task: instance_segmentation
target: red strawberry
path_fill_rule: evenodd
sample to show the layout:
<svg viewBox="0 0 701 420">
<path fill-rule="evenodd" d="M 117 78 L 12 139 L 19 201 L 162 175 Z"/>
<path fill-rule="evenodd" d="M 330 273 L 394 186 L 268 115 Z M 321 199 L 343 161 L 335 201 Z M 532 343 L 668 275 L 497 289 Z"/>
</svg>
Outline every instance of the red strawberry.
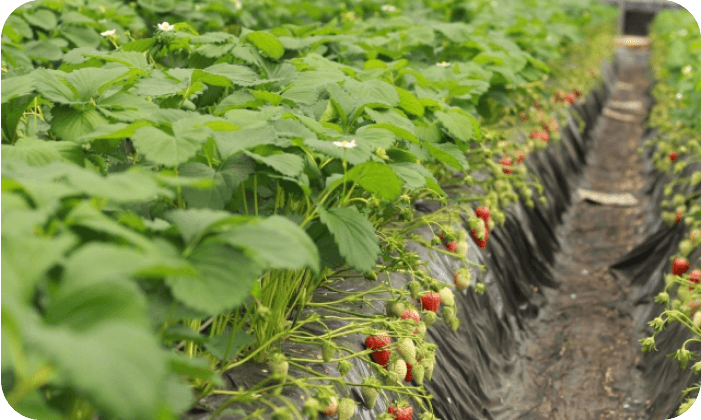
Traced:
<svg viewBox="0 0 701 420">
<path fill-rule="evenodd" d="M 411 382 L 413 379 L 412 369 L 412 365 L 407 363 L 406 365 L 407 367 L 407 372 L 404 380 L 407 382 Z"/>
<path fill-rule="evenodd" d="M 439 307 L 441 300 L 439 293 L 431 292 L 430 293 L 426 293 L 421 296 L 422 309 L 436 313 Z"/>
<path fill-rule="evenodd" d="M 576 100 L 576 98 L 574 94 L 570 93 L 565 96 L 565 101 L 569 103 L 569 104 L 573 104 Z"/>
<path fill-rule="evenodd" d="M 499 161 L 502 166 L 502 169 L 504 173 L 508 175 L 512 173 L 512 169 L 510 167 L 512 166 L 512 162 L 511 158 L 507 157 L 505 157 Z"/>
<path fill-rule="evenodd" d="M 701 280 L 701 270 L 697 269 L 695 269 L 689 273 L 690 278 L 689 280 L 693 283 L 698 284 Z M 694 286 L 692 284 L 690 287 L 689 285 L 689 290 L 693 290 Z"/>
<path fill-rule="evenodd" d="M 538 138 L 539 137 L 539 133 L 536 131 L 532 131 L 529 136 L 532 139 Z"/>
<path fill-rule="evenodd" d="M 676 275 L 680 275 L 686 272 L 689 268 L 689 263 L 686 259 L 682 258 L 675 258 L 673 262 L 673 274 Z"/>
<path fill-rule="evenodd" d="M 476 215 L 481 218 L 487 223 L 489 222 L 490 216 L 491 215 L 490 210 L 488 206 L 482 206 L 475 209 L 475 211 Z"/>
<path fill-rule="evenodd" d="M 471 233 L 472 238 L 473 238 L 480 248 L 486 248 L 489 235 L 489 231 L 485 226 L 484 235 L 484 239 L 482 240 L 478 238 L 476 230 L 472 230 Z"/>
<path fill-rule="evenodd" d="M 683 212 L 681 211 L 677 211 L 676 216 L 676 220 L 675 218 L 676 223 L 680 223 L 682 222 Z"/>
<path fill-rule="evenodd" d="M 420 323 L 420 317 L 418 313 L 415 309 L 405 309 L 404 313 L 402 314 L 401 319 L 410 319 L 416 322 L 417 324 Z"/>
<path fill-rule="evenodd" d="M 394 415 L 394 420 L 411 420 L 413 417 L 413 408 L 410 406 L 399 408 L 391 404 L 388 409 L 388 413 Z"/>
<path fill-rule="evenodd" d="M 378 350 L 371 353 L 372 358 L 376 363 L 381 365 L 386 368 L 388 364 L 391 354 L 389 350 L 383 348 L 388 347 L 391 343 L 391 338 L 385 335 L 374 335 L 366 338 L 365 343 L 366 347 L 373 350 Z"/>
<path fill-rule="evenodd" d="M 679 154 L 675 151 L 673 151 L 669 153 L 668 157 L 671 162 L 673 162 L 677 159 L 678 155 Z"/>
<path fill-rule="evenodd" d="M 455 252 L 457 243 L 456 242 L 455 240 L 452 241 L 445 244 L 446 248 L 451 252 Z"/>
</svg>

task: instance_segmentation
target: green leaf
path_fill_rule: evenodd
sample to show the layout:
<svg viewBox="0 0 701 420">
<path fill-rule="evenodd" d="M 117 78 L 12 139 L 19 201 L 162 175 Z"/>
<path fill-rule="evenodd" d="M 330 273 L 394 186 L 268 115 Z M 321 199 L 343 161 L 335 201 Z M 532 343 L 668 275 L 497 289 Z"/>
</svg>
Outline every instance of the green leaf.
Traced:
<svg viewBox="0 0 701 420">
<path fill-rule="evenodd" d="M 153 418 L 159 401 L 159 394 L 166 371 L 165 353 L 160 347 L 151 331 L 129 324 L 113 321 L 101 325 L 97 328 L 82 332 L 74 332 L 66 328 L 38 328 L 28 331 L 27 344 L 38 350 L 54 363 L 59 377 L 72 386 L 105 415 L 121 418 Z"/>
<path fill-rule="evenodd" d="M 379 242 L 372 224 L 354 207 L 336 208 L 326 209 L 320 206 L 317 210 L 320 216 L 320 220 L 328 227 L 329 231 L 333 234 L 341 255 L 345 258 L 349 266 L 364 274 L 375 267 L 380 253 Z"/>
<path fill-rule="evenodd" d="M 393 163 L 389 165 L 396 174 L 403 179 L 406 184 L 406 187 L 412 190 L 426 186 L 427 178 L 433 178 L 433 175 L 423 166 L 415 163 L 405 162 L 401 162 L 399 163 Z"/>
<path fill-rule="evenodd" d="M 435 144 L 424 142 L 422 145 L 427 148 L 429 152 L 434 158 L 459 170 L 469 170 L 469 165 L 464 154 L 455 144 L 449 143 L 443 143 Z"/>
<path fill-rule="evenodd" d="M 304 160 L 299 156 L 291 154 L 276 154 L 268 156 L 263 156 L 246 151 L 244 153 L 255 160 L 272 168 L 284 175 L 295 177 L 301 174 L 304 168 Z"/>
<path fill-rule="evenodd" d="M 21 160 L 32 166 L 42 166 L 55 161 L 65 161 L 64 157 L 61 155 L 56 147 L 52 147 L 53 144 L 58 144 L 58 142 L 51 142 L 39 140 L 35 138 L 21 138 L 13 146 L 2 144 L 2 158 L 13 158 Z"/>
<path fill-rule="evenodd" d="M 180 167 L 179 171 L 180 177 L 204 177 L 212 179 L 214 185 L 212 188 L 200 189 L 189 187 L 183 187 L 183 196 L 187 203 L 189 208 L 208 208 L 216 210 L 222 210 L 226 204 L 230 201 L 235 188 L 242 182 L 246 180 L 253 171 L 253 164 L 249 161 L 243 161 L 240 158 L 227 160 L 219 169 L 213 169 L 208 166 L 198 162 L 194 162 L 186 164 Z"/>
<path fill-rule="evenodd" d="M 400 99 L 398 106 L 408 113 L 421 117 L 424 115 L 424 107 L 420 101 L 410 92 L 404 89 L 397 87 L 395 87 Z"/>
<path fill-rule="evenodd" d="M 239 225 L 230 230 L 217 236 L 235 247 L 249 251 L 266 263 L 272 268 L 297 270 L 307 266 L 317 274 L 319 270 L 319 256 L 315 244 L 300 227 L 285 217 L 275 215 L 260 221 L 254 221 L 243 225 Z"/>
<path fill-rule="evenodd" d="M 203 346 L 218 359 L 223 362 L 229 361 L 237 355 L 240 348 L 252 344 L 256 339 L 249 333 L 242 331 L 233 331 L 222 335 L 209 337 Z"/>
<path fill-rule="evenodd" d="M 402 182 L 389 166 L 376 162 L 368 162 L 354 167 L 346 174 L 346 178 L 356 182 L 369 192 L 389 200 L 395 200 L 401 193 Z"/>
<path fill-rule="evenodd" d="M 25 13 L 23 16 L 31 25 L 36 26 L 47 31 L 51 30 L 56 26 L 57 22 L 56 16 L 50 11 L 46 9 L 40 9 L 32 13 Z"/>
<path fill-rule="evenodd" d="M 82 202 L 71 211 L 66 217 L 65 222 L 67 226 L 82 226 L 92 230 L 121 238 L 129 242 L 147 252 L 157 252 L 157 245 L 144 236 L 132 230 L 125 227 L 102 213 L 91 206 L 89 202 Z"/>
<path fill-rule="evenodd" d="M 237 224 L 244 223 L 251 219 L 247 216 L 237 215 L 221 210 L 204 209 L 181 209 L 168 212 L 164 217 L 176 226 L 179 230 L 181 236 L 186 245 L 190 245 L 198 236 L 202 237 L 217 227 L 227 224 Z"/>
<path fill-rule="evenodd" d="M 284 47 L 276 37 L 264 32 L 257 31 L 249 33 L 246 37 L 246 39 L 267 56 L 274 59 L 279 59 L 284 53 Z"/>
<path fill-rule="evenodd" d="M 156 13 L 165 13 L 173 11 L 175 7 L 175 0 L 138 0 L 138 4 L 145 9 L 149 10 Z"/>
<path fill-rule="evenodd" d="M 129 69 L 124 67 L 108 68 L 89 68 L 79 69 L 65 75 L 65 81 L 75 88 L 77 93 L 76 97 L 78 101 L 84 102 L 88 102 L 95 97 L 101 94 L 111 85 L 118 81 L 128 73 Z"/>
<path fill-rule="evenodd" d="M 88 107 L 82 110 L 67 106 L 58 106 L 52 107 L 51 112 L 52 117 L 51 124 L 51 129 L 61 140 L 75 142 L 83 136 L 93 132 L 98 127 L 109 123 L 94 107 Z"/>
<path fill-rule="evenodd" d="M 264 268 L 256 261 L 239 251 L 226 246 L 210 243 L 206 243 L 197 247 L 190 256 L 190 261 L 201 272 L 199 277 L 190 277 L 175 276 L 166 278 L 166 284 L 170 287 L 173 294 L 177 299 L 189 307 L 209 315 L 214 315 L 234 309 L 243 303 L 248 298 L 250 289 L 254 281 L 264 272 Z"/>
<path fill-rule="evenodd" d="M 1 122 L 2 132 L 8 139 L 13 140 L 17 137 L 17 127 L 26 109 L 31 105 L 34 100 L 34 95 L 23 95 L 2 103 L 1 112 Z M 5 89 L 1 90 L 4 94 Z"/>
<path fill-rule="evenodd" d="M 96 48 L 102 43 L 102 37 L 96 30 L 91 27 L 71 25 L 67 25 L 63 24 L 61 27 L 61 35 L 65 38 L 70 41 L 78 47 L 91 47 Z M 90 23 L 94 24 L 94 20 Z"/>
<path fill-rule="evenodd" d="M 441 111 L 434 112 L 434 114 L 451 136 L 459 142 L 466 143 L 473 139 L 473 129 L 472 122 L 469 118 L 462 114 L 457 112 L 450 112 L 446 113 Z"/>
<path fill-rule="evenodd" d="M 69 104 L 74 103 L 77 96 L 77 92 L 74 87 L 70 86 L 63 82 L 66 73 L 55 70 L 38 69 L 31 73 L 34 79 L 35 86 L 38 92 L 45 98 L 53 102 L 61 104 Z"/>
<path fill-rule="evenodd" d="M 212 135 L 212 129 L 202 124 L 197 124 L 192 118 L 173 122 L 173 136 L 153 127 L 143 127 L 136 130 L 131 139 L 139 151 L 156 164 L 161 164 L 170 167 L 174 167 L 187 161 L 199 151 L 201 147 Z"/>
<path fill-rule="evenodd" d="M 226 86 L 235 85 L 248 87 L 263 83 L 268 81 L 261 81 L 259 76 L 255 72 L 248 68 L 240 65 L 225 63 L 219 63 L 201 70 L 195 70 L 192 76 L 192 81 L 194 82 L 199 80 L 214 86 Z"/>
<path fill-rule="evenodd" d="M 102 323 L 117 320 L 124 322 L 132 323 L 136 326 L 147 324 L 146 309 L 146 299 L 136 285 L 124 282 L 101 282 L 91 284 L 82 288 L 75 288 L 70 292 L 52 301 L 46 309 L 44 317 L 46 323 L 50 325 L 59 325 L 68 327 L 76 331 L 84 331 L 98 326 Z"/>
<path fill-rule="evenodd" d="M 3 104 L 8 102 L 12 99 L 26 95 L 32 94 L 34 91 L 35 79 L 30 75 L 17 76 L 19 77 L 5 78 L 2 80 L 3 86 L 1 93 L 1 101 Z"/>
</svg>

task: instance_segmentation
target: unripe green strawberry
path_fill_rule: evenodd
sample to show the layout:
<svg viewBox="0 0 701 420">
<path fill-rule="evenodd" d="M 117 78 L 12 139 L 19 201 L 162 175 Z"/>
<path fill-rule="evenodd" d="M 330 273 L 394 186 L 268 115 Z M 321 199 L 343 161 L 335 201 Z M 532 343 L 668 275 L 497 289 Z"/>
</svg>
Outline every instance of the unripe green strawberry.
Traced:
<svg viewBox="0 0 701 420">
<path fill-rule="evenodd" d="M 680 242 L 679 246 L 680 252 L 683 256 L 687 256 L 692 252 L 695 247 L 696 246 L 692 244 L 690 240 L 685 239 Z"/>
<path fill-rule="evenodd" d="M 435 246 L 441 244 L 442 242 L 440 238 L 436 236 L 433 236 L 431 240 L 431 245 Z"/>
<path fill-rule="evenodd" d="M 355 401 L 349 398 L 343 398 L 339 401 L 339 405 L 338 412 L 339 420 L 348 420 L 354 415 L 356 410 L 356 406 Z"/>
<path fill-rule="evenodd" d="M 401 382 L 405 378 L 407 373 L 407 369 L 406 362 L 401 359 L 397 359 L 390 365 L 389 370 L 397 375 L 397 380 L 394 382 Z"/>
<path fill-rule="evenodd" d="M 489 222 L 487 226 L 489 230 L 492 230 L 495 223 L 496 224 L 502 226 L 503 226 L 506 217 L 504 212 L 498 210 L 494 210 L 492 213 L 492 218 Z M 513 201 L 517 201 L 517 198 L 516 200 Z"/>
<path fill-rule="evenodd" d="M 329 362 L 333 357 L 336 351 L 336 346 L 330 343 L 331 342 L 327 342 L 323 345 L 322 350 L 322 355 L 323 359 L 325 362 Z"/>
<path fill-rule="evenodd" d="M 421 322 L 417 328 L 419 336 L 424 337 L 427 331 L 427 327 L 425 323 Z"/>
<path fill-rule="evenodd" d="M 701 328 L 701 312 L 696 312 L 693 317 L 693 322 L 697 327 Z"/>
<path fill-rule="evenodd" d="M 455 332 L 457 331 L 460 325 L 460 322 L 458 318 L 456 317 L 450 320 L 449 324 L 452 331 Z"/>
<path fill-rule="evenodd" d="M 375 418 L 375 420 L 394 420 L 395 418 L 392 414 L 386 413 L 382 413 Z"/>
<path fill-rule="evenodd" d="M 416 350 L 414 342 L 409 338 L 404 338 L 399 340 L 397 344 L 397 351 L 402 358 L 405 362 L 412 365 L 416 364 Z"/>
<path fill-rule="evenodd" d="M 673 203 L 676 207 L 684 205 L 684 204 L 686 200 L 684 195 L 680 194 L 676 194 L 673 198 Z"/>
<path fill-rule="evenodd" d="M 426 326 L 431 326 L 437 319 L 437 314 L 431 311 L 424 311 L 424 317 L 423 319 Z"/>
<path fill-rule="evenodd" d="M 462 256 L 466 256 L 468 252 L 469 246 L 467 241 L 465 240 L 460 240 L 462 241 L 457 241 L 456 244 L 455 253 Z"/>
<path fill-rule="evenodd" d="M 456 314 L 455 307 L 453 306 L 444 306 L 442 310 L 442 314 L 446 323 L 449 323 L 451 319 L 455 318 Z"/>
<path fill-rule="evenodd" d="M 425 413 L 422 413 L 419 420 L 439 420 L 434 414 L 427 412 L 423 412 Z"/>
<path fill-rule="evenodd" d="M 403 302 L 399 300 L 392 300 L 394 301 L 387 302 L 386 307 L 387 315 L 391 315 L 397 317 L 401 317 L 405 309 L 405 306 Z"/>
<path fill-rule="evenodd" d="M 424 368 L 424 376 L 426 380 L 431 380 L 434 368 L 434 362 L 431 361 L 427 359 L 425 359 L 420 363 Z"/>
<path fill-rule="evenodd" d="M 361 389 L 361 393 L 363 397 L 363 400 L 367 408 L 371 410 L 373 409 L 376 403 L 377 399 L 379 395 L 377 389 L 367 386 L 363 386 Z"/>
<path fill-rule="evenodd" d="M 268 362 L 268 366 L 273 376 L 280 380 L 284 380 L 287 376 L 289 367 L 289 364 L 284 355 L 280 353 L 275 353 Z"/>
<path fill-rule="evenodd" d="M 479 295 L 483 295 L 486 291 L 486 287 L 483 283 L 479 282 L 475 285 L 475 292 Z"/>
<path fill-rule="evenodd" d="M 701 172 L 694 172 L 691 176 L 690 182 L 692 186 L 695 186 L 701 183 Z"/>
<path fill-rule="evenodd" d="M 408 286 L 409 286 L 410 296 L 411 294 L 412 298 L 417 299 L 419 298 L 419 294 L 421 290 L 421 285 L 417 280 L 416 282 L 415 280 L 410 282 Z"/>
<path fill-rule="evenodd" d="M 384 160 L 388 160 L 389 158 L 389 157 L 386 152 L 386 150 L 382 148 L 378 148 L 377 150 L 376 148 L 376 155 L 382 159 Z"/>
<path fill-rule="evenodd" d="M 467 239 L 467 233 L 464 229 L 460 229 L 459 231 L 458 229 L 456 241 L 460 242 L 461 241 L 466 241 Z"/>
<path fill-rule="evenodd" d="M 425 369 L 423 365 L 419 363 L 419 364 L 414 365 L 412 366 L 412 370 L 413 378 L 419 386 L 422 386 L 423 384 Z"/>
<path fill-rule="evenodd" d="M 321 405 L 319 401 L 315 398 L 309 398 L 303 405 L 302 410 L 305 417 L 314 420 L 318 419 L 318 414 L 321 410 Z"/>
<path fill-rule="evenodd" d="M 438 291 L 440 298 L 441 302 L 443 305 L 450 306 L 454 306 L 455 302 L 453 293 L 449 288 L 445 287 Z"/>
<path fill-rule="evenodd" d="M 339 362 L 338 366 L 339 372 L 341 377 L 345 376 L 351 369 L 352 368 L 352 364 L 347 360 L 343 360 Z"/>
<path fill-rule="evenodd" d="M 547 203 L 547 198 L 544 196 L 540 196 L 538 200 L 541 205 L 546 205 Z M 531 202 L 533 201 L 528 200 Z M 532 205 L 531 206 L 532 208 Z"/>
<path fill-rule="evenodd" d="M 672 212 L 663 211 L 662 213 L 661 211 L 661 217 L 664 222 L 669 226 L 673 226 L 676 222 L 676 214 Z"/>
<path fill-rule="evenodd" d="M 454 274 L 454 284 L 458 290 L 463 290 L 470 286 L 471 280 L 471 273 L 469 269 L 464 267 L 457 270 Z"/>
<path fill-rule="evenodd" d="M 363 275 L 366 280 L 373 281 L 377 281 L 378 278 L 375 270 L 371 270 L 371 271 Z"/>
</svg>

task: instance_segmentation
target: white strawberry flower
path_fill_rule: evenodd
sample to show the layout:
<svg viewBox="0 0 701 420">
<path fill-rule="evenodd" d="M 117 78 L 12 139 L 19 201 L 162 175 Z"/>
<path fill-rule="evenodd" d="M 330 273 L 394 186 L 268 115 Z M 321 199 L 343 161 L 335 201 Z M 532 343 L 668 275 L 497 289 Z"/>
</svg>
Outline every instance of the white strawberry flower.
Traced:
<svg viewBox="0 0 701 420">
<path fill-rule="evenodd" d="M 242 3 L 238 1 L 234 0 L 231 1 L 234 2 L 235 8 L 237 9 L 241 9 L 242 7 Z"/>
<path fill-rule="evenodd" d="M 174 25 L 170 25 L 167 21 L 165 22 L 160 23 L 156 26 L 162 31 L 171 31 L 174 29 Z"/>
<path fill-rule="evenodd" d="M 677 93 L 676 95 L 676 99 L 679 100 L 681 100 L 683 97 L 682 93 Z"/>
<path fill-rule="evenodd" d="M 682 73 L 685 75 L 687 75 L 691 74 L 692 70 L 692 69 L 691 65 L 687 65 L 682 69 Z"/>
<path fill-rule="evenodd" d="M 333 144 L 338 147 L 348 148 L 348 149 L 356 147 L 357 145 L 355 141 L 355 139 L 354 139 L 350 142 L 343 140 L 342 142 L 334 141 Z"/>
<path fill-rule="evenodd" d="M 450 66 L 450 63 L 448 62 L 443 61 L 439 63 L 437 63 L 435 64 L 439 67 L 445 67 Z"/>
<path fill-rule="evenodd" d="M 396 11 L 396 7 L 391 5 L 383 5 L 381 8 L 382 11 L 391 12 L 392 12 Z"/>
<path fill-rule="evenodd" d="M 112 30 L 108 30 L 104 32 L 101 33 L 101 35 L 107 37 L 115 34 L 117 30 L 113 29 Z"/>
</svg>

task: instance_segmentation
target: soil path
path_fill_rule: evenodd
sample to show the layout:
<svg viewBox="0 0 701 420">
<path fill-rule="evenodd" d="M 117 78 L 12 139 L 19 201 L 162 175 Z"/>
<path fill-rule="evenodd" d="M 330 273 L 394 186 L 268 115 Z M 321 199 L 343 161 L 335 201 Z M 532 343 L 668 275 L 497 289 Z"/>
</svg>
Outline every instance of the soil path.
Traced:
<svg viewBox="0 0 701 420">
<path fill-rule="evenodd" d="M 517 383 L 504 384 L 513 391 L 505 396 L 503 404 L 514 411 L 496 417 L 539 420 L 648 419 L 645 396 L 640 393 L 642 378 L 635 366 L 642 357 L 639 344 L 632 337 L 634 323 L 630 316 L 632 305 L 627 299 L 627 285 L 620 283 L 607 271 L 610 265 L 644 239 L 641 227 L 645 215 L 641 156 L 636 152 L 644 132 L 642 120 L 649 105 L 644 93 L 649 84 L 641 67 L 621 71 L 621 81 L 608 102 L 608 110 L 600 120 L 594 133 L 595 141 L 580 187 L 604 193 L 630 193 L 640 201 L 636 207 L 621 207 L 578 202 L 566 213 L 564 223 L 557 231 L 563 247 L 553 268 L 555 276 L 561 283 L 560 289 L 544 291 L 549 302 L 530 325 L 515 378 Z M 643 106 L 637 111 L 622 111 L 636 102 Z"/>
</svg>

